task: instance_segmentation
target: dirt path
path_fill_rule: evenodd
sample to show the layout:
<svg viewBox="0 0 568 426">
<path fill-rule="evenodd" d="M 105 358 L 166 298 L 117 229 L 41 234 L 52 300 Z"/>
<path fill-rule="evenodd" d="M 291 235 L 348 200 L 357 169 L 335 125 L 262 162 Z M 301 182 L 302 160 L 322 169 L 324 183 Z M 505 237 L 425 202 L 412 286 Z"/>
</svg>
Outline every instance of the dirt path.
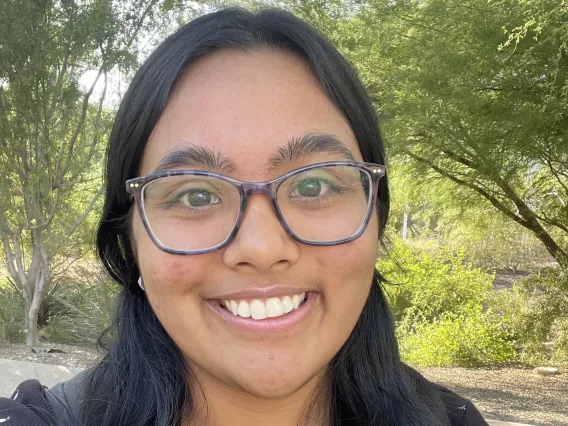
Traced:
<svg viewBox="0 0 568 426">
<path fill-rule="evenodd" d="M 426 377 L 453 390 L 462 396 L 472 400 L 478 408 L 486 417 L 497 420 L 525 423 L 536 425 L 563 426 L 568 426 L 568 371 L 564 371 L 561 375 L 544 377 L 535 374 L 532 369 L 511 368 L 491 369 L 437 368 L 428 368 L 420 370 Z"/>
<path fill-rule="evenodd" d="M 59 365 L 69 367 L 80 367 L 84 368 L 89 366 L 98 358 L 99 354 L 97 350 L 93 347 L 59 344 L 37 346 L 38 353 L 33 353 L 30 349 L 21 344 L 13 344 L 0 341 L 0 358 L 49 364 Z M 47 352 L 50 349 L 59 351 L 52 353 Z"/>
</svg>

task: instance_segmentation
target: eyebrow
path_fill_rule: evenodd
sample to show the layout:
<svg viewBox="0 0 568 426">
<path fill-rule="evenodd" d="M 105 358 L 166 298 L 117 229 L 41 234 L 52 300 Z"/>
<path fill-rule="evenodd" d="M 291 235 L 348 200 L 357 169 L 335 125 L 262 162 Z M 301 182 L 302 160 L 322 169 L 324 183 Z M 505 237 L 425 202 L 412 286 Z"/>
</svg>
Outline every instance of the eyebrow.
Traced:
<svg viewBox="0 0 568 426">
<path fill-rule="evenodd" d="M 269 171 L 283 165 L 314 154 L 330 154 L 339 156 L 343 160 L 355 160 L 351 151 L 334 135 L 310 133 L 290 140 L 283 146 L 279 147 L 276 153 L 268 161 Z M 233 161 L 221 153 L 217 152 L 210 148 L 192 144 L 175 150 L 169 151 L 159 163 L 154 172 L 155 173 L 181 168 L 202 167 L 223 174 L 228 174 L 236 170 L 236 166 Z"/>
<path fill-rule="evenodd" d="M 351 151 L 334 135 L 310 133 L 302 136 L 294 138 L 288 142 L 285 146 L 278 148 L 277 153 L 268 160 L 269 167 L 272 169 L 297 160 L 303 157 L 307 157 L 314 154 L 333 154 L 338 156 L 343 160 L 349 160 L 354 161 L 355 159 Z"/>
<path fill-rule="evenodd" d="M 170 151 L 166 155 L 160 162 L 154 171 L 156 173 L 182 167 L 204 167 L 213 171 L 224 174 L 228 174 L 236 169 L 235 164 L 228 158 L 222 154 L 206 147 L 195 145 L 190 145 L 182 148 Z"/>
</svg>

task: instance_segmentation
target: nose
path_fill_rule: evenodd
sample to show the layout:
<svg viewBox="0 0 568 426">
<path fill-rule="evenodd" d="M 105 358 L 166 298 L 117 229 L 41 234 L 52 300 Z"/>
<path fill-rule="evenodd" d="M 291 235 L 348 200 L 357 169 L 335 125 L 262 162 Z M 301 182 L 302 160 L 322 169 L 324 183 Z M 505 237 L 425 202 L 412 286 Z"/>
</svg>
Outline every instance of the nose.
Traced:
<svg viewBox="0 0 568 426">
<path fill-rule="evenodd" d="M 293 240 L 283 227 L 278 218 L 271 200 L 264 194 L 254 194 L 249 197 L 239 229 L 233 240 L 225 249 L 223 253 L 223 261 L 229 268 L 244 270 L 255 270 L 259 272 L 278 271 L 283 270 L 296 263 L 299 257 L 299 243 Z"/>
</svg>

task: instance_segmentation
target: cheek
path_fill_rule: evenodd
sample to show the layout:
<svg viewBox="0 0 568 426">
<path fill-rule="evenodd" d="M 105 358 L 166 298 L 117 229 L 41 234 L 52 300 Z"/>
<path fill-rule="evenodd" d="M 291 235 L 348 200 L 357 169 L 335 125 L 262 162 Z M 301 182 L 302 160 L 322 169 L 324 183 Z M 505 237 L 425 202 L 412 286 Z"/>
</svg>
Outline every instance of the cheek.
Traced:
<svg viewBox="0 0 568 426">
<path fill-rule="evenodd" d="M 317 251 L 315 258 L 319 268 L 323 269 L 324 273 L 329 277 L 334 275 L 348 281 L 353 285 L 365 287 L 372 278 L 377 256 L 378 244 L 378 225 L 376 219 L 372 219 L 363 235 L 354 241 L 344 244 L 322 248 Z"/>
<path fill-rule="evenodd" d="M 337 326 L 347 332 L 354 326 L 360 314 L 367 299 L 372 280 L 378 247 L 377 228 L 371 223 L 366 232 L 356 240 L 342 245 L 320 248 L 315 257 L 322 281 L 325 285 L 323 289 L 326 308 L 331 315 L 338 320 Z"/>
<path fill-rule="evenodd" d="M 212 255 L 185 256 L 169 254 L 159 249 L 149 237 L 138 215 L 133 218 L 133 234 L 140 273 L 143 276 L 148 295 L 152 300 L 193 290 L 201 283 L 210 267 L 206 266 L 211 262 Z"/>
</svg>

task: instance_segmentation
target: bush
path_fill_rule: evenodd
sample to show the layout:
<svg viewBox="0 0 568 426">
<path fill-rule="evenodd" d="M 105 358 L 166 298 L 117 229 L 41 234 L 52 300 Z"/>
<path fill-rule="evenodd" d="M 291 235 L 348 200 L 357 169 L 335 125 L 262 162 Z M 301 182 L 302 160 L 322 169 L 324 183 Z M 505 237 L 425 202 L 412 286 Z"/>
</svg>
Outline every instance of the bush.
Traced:
<svg viewBox="0 0 568 426">
<path fill-rule="evenodd" d="M 552 343 L 552 353 L 549 360 L 565 365 L 568 365 L 568 319 L 567 315 L 562 317 L 556 318 L 551 327 L 549 337 Z"/>
<path fill-rule="evenodd" d="M 442 314 L 441 318 L 428 322 L 404 322 L 397 329 L 402 356 L 404 361 L 419 367 L 436 366 L 461 366 L 468 367 L 498 364 L 508 362 L 516 356 L 515 348 L 507 330 L 503 328 L 498 318 L 483 312 L 478 307 L 472 309 L 469 314 L 458 314 L 448 313 Z"/>
<path fill-rule="evenodd" d="M 449 251 L 416 250 L 400 241 L 396 241 L 388 258 L 380 260 L 377 266 L 389 282 L 387 286 L 387 296 L 397 324 L 397 330 L 402 356 L 405 361 L 420 367 L 431 366 L 476 366 L 497 364 L 512 361 L 516 355 L 513 338 L 507 323 L 503 323 L 501 318 L 486 307 L 487 295 L 492 286 L 493 276 L 477 268 L 465 264 L 463 251 L 453 255 Z"/>
<path fill-rule="evenodd" d="M 467 262 L 479 267 L 487 269 L 508 269 L 516 271 L 524 269 L 536 269 L 544 264 L 554 262 L 542 244 L 533 234 L 501 214 L 490 214 L 478 212 L 469 220 L 459 220 L 451 219 L 440 224 L 439 244 L 452 250 L 463 250 Z"/>
<path fill-rule="evenodd" d="M 19 294 L 14 290 L 8 286 L 0 286 L 0 339 L 4 339 L 12 343 L 21 342 L 25 340 L 25 323 L 24 306 L 23 301 Z"/>
<path fill-rule="evenodd" d="M 515 282 L 512 288 L 499 291 L 492 295 L 489 302 L 493 310 L 501 315 L 521 350 L 520 361 L 530 364 L 540 364 L 550 362 L 556 362 L 568 365 L 568 274 L 560 269 L 546 268 L 539 273 L 528 276 Z"/>
<path fill-rule="evenodd" d="M 468 311 L 473 307 L 482 305 L 486 298 L 487 292 L 492 286 L 493 276 L 477 268 L 473 268 L 465 263 L 463 252 L 453 254 L 447 251 L 433 251 L 415 250 L 398 239 L 393 245 L 388 257 L 380 260 L 377 266 L 389 282 L 387 290 L 390 305 L 397 321 L 412 316 L 428 321 L 439 319 L 443 313 L 460 314 Z"/>
<path fill-rule="evenodd" d="M 116 297 L 119 287 L 98 267 L 86 263 L 82 265 L 74 265 L 72 271 L 67 271 L 66 276 L 58 276 L 56 282 L 49 286 L 47 293 L 40 307 L 38 318 L 38 337 L 40 341 L 71 344 L 95 344 L 98 337 L 103 330 L 110 325 Z M 25 341 L 25 316 L 23 299 L 9 283 L 0 279 L 0 339 L 15 343 L 21 343 Z"/>
<path fill-rule="evenodd" d="M 110 324 L 118 287 L 97 266 L 84 265 L 75 268 L 72 275 L 61 278 L 58 284 L 54 286 L 42 304 L 39 321 L 39 335 L 42 340 L 58 343 L 75 344 L 94 344 L 102 331 Z"/>
</svg>

